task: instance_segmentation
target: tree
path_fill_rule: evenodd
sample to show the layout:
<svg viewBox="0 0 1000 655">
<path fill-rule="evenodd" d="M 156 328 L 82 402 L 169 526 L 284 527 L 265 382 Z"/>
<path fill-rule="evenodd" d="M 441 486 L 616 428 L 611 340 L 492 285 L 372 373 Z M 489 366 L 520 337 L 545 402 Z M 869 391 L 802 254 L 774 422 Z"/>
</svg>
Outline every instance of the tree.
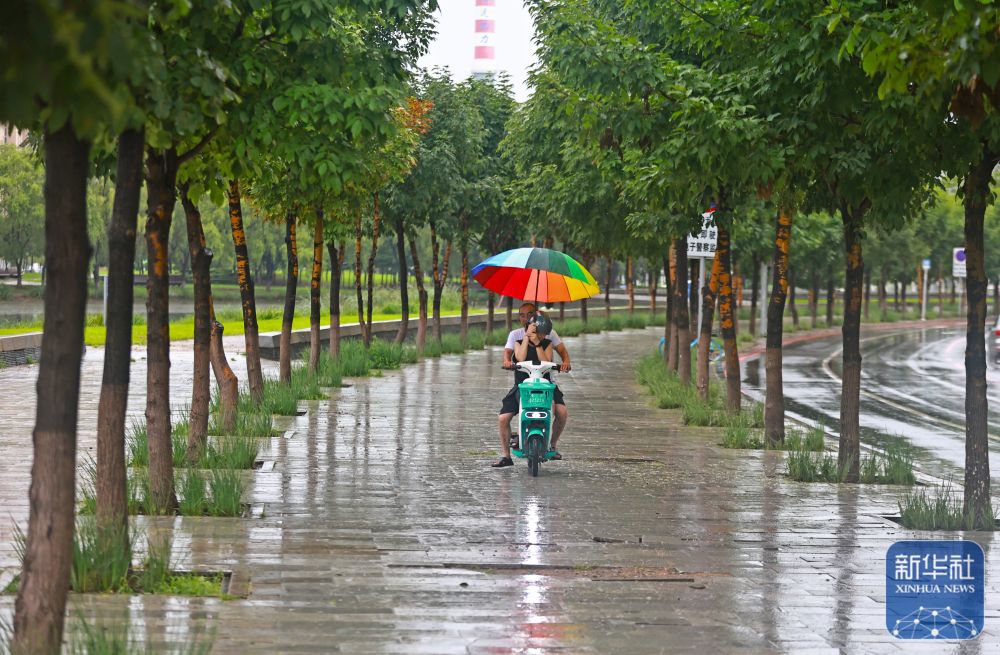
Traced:
<svg viewBox="0 0 1000 655">
<path fill-rule="evenodd" d="M 17 275 L 17 285 L 21 287 L 23 270 L 28 259 L 41 254 L 44 243 L 44 207 L 42 193 L 43 172 L 40 168 L 36 159 L 29 150 L 10 145 L 0 145 L 0 258 L 14 267 Z"/>
<path fill-rule="evenodd" d="M 918 112 L 917 124 L 935 126 L 916 141 L 936 152 L 937 173 L 942 168 L 962 178 L 960 189 L 965 209 L 965 242 L 968 276 L 968 298 L 966 365 L 966 460 L 963 510 L 969 527 L 993 528 L 988 451 L 985 345 L 982 327 L 986 317 L 986 285 L 983 218 L 992 199 L 993 172 L 1000 160 L 1000 67 L 996 66 L 1000 12 L 994 3 L 957 3 L 903 2 L 876 8 L 857 1 L 828 6 L 822 19 L 839 44 L 841 57 L 876 79 L 878 95 L 888 106 L 912 97 Z"/>
<path fill-rule="evenodd" d="M 21 579 L 16 602 L 12 648 L 15 653 L 57 653 L 61 647 L 72 547 L 76 453 L 77 408 L 86 300 L 86 271 L 91 250 L 87 237 L 86 190 L 91 143 L 108 126 L 117 127 L 131 104 L 126 83 L 144 63 L 144 44 L 123 18 L 131 12 L 126 3 L 108 2 L 61 7 L 59 11 L 37 4 L 6 6 L 0 13 L 0 120 L 21 127 L 38 129 L 45 160 L 45 255 L 48 272 L 44 298 L 45 320 L 38 379 L 28 531 Z"/>
</svg>

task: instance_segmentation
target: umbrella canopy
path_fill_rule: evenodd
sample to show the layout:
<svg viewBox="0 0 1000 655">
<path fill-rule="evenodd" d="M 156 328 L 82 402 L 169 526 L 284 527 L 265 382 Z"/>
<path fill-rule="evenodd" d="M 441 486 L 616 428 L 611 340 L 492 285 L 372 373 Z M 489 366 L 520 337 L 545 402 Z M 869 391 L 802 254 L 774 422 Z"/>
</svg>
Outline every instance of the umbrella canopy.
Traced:
<svg viewBox="0 0 1000 655">
<path fill-rule="evenodd" d="M 473 268 L 471 272 L 474 279 L 487 289 L 502 295 L 528 301 L 547 303 L 573 301 L 591 297 L 600 292 L 597 282 L 591 274 L 573 258 L 558 251 L 542 248 L 518 248 L 492 256 Z"/>
</svg>

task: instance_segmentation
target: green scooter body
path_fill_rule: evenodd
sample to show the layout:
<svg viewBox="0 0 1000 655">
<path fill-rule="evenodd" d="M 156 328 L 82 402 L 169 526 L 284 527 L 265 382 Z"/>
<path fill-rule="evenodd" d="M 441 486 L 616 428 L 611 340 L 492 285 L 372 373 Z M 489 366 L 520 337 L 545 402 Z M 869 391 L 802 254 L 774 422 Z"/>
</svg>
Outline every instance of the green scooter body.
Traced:
<svg viewBox="0 0 1000 655">
<path fill-rule="evenodd" d="M 533 435 L 539 435 L 543 438 L 544 451 L 548 453 L 551 432 L 553 396 L 556 385 L 544 379 L 529 379 L 519 385 L 520 402 L 519 425 L 520 434 L 519 449 L 512 449 L 512 453 L 521 459 L 526 456 L 523 449 L 528 442 L 528 438 Z"/>
</svg>

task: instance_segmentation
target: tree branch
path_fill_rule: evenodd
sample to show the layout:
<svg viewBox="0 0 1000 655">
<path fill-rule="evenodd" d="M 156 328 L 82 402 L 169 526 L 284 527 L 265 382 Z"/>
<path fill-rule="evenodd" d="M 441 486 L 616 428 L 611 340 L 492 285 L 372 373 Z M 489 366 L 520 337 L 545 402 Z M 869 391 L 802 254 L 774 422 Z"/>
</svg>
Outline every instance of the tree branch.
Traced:
<svg viewBox="0 0 1000 655">
<path fill-rule="evenodd" d="M 184 153 L 177 156 L 177 165 L 178 167 L 187 161 L 198 155 L 211 140 L 218 130 L 218 125 L 216 125 L 206 133 L 196 145 Z"/>
</svg>

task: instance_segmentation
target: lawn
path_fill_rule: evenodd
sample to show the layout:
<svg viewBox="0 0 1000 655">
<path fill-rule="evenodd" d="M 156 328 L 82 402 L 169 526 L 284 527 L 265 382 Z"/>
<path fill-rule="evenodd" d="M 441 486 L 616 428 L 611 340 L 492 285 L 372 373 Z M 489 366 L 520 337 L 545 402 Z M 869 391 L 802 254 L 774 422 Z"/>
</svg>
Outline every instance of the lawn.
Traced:
<svg viewBox="0 0 1000 655">
<path fill-rule="evenodd" d="M 88 317 L 88 324 L 85 328 L 84 339 L 87 346 L 104 346 L 106 330 L 104 326 L 96 323 L 100 323 L 99 316 Z M 193 339 L 194 331 L 194 320 L 192 316 L 170 323 L 170 337 L 172 341 Z M 228 336 L 244 334 L 243 319 L 229 315 L 219 317 L 225 329 L 224 334 Z M 0 336 L 42 331 L 42 323 L 0 328 Z M 260 333 L 280 331 L 281 327 L 281 317 L 258 319 L 258 328 Z M 146 325 L 134 325 L 132 339 L 134 345 L 146 345 Z M 310 318 L 305 315 L 297 315 L 293 322 L 293 329 L 302 329 L 310 327 Z M 374 313 L 373 321 L 400 319 L 402 314 Z M 357 313 L 343 313 L 341 317 L 341 324 L 357 323 Z M 329 312 L 321 315 L 321 325 L 326 328 L 329 324 Z M 459 315 L 460 311 L 442 311 L 443 316 Z M 470 307 L 470 313 L 477 313 L 485 310 Z M 412 319 L 418 318 L 417 314 L 410 313 Z"/>
</svg>

